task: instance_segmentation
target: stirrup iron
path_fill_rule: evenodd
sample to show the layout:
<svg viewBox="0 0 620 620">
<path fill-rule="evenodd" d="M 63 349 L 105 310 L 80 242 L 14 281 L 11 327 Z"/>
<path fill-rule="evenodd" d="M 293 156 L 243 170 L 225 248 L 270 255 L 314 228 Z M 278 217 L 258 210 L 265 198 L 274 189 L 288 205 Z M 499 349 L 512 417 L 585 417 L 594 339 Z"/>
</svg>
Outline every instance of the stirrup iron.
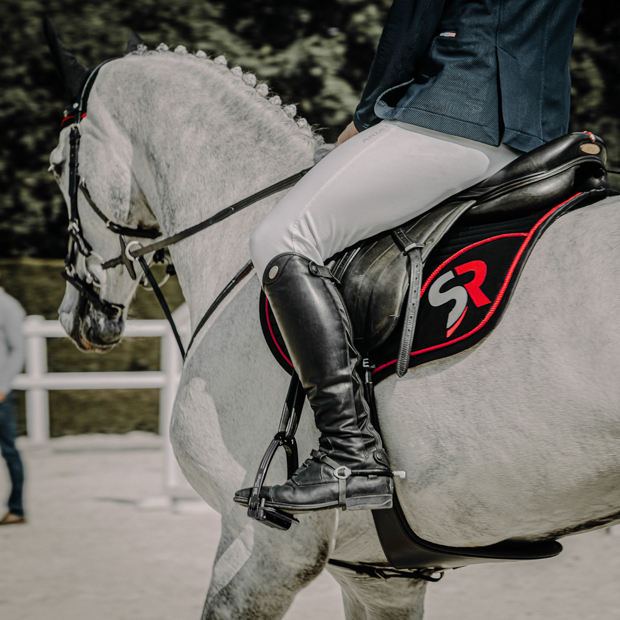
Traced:
<svg viewBox="0 0 620 620">
<path fill-rule="evenodd" d="M 287 469 L 287 478 L 291 478 L 299 466 L 297 445 L 295 438 L 305 398 L 305 394 L 298 376 L 294 371 L 291 379 L 278 430 L 267 449 L 259 466 L 249 499 L 247 516 L 270 527 L 284 531 L 288 530 L 293 523 L 299 523 L 298 519 L 287 513 L 272 507 L 265 506 L 265 499 L 259 497 L 270 465 L 278 447 L 283 447 L 286 453 Z"/>
</svg>

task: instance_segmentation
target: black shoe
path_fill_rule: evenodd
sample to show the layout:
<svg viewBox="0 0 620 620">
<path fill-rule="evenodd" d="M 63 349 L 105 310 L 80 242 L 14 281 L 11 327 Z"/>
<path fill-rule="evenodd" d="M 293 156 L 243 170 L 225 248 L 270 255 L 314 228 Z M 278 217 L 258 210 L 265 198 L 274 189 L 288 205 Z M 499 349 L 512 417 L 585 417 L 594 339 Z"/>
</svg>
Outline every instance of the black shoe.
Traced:
<svg viewBox="0 0 620 620">
<path fill-rule="evenodd" d="M 357 371 L 361 359 L 353 344 L 352 332 L 347 310 L 328 269 L 296 254 L 282 254 L 272 260 L 265 271 L 263 286 L 295 367 L 315 415 L 316 426 L 321 432 L 319 447 L 285 484 L 262 488 L 265 505 L 291 512 L 313 511 L 339 507 L 350 509 L 376 509 L 392 507 L 393 483 L 389 462 L 378 434 L 369 421 L 369 407 L 364 398 L 362 383 Z M 235 501 L 246 506 L 252 489 L 242 489 L 235 494 Z"/>
<path fill-rule="evenodd" d="M 312 458 L 304 462 L 291 479 L 281 485 L 262 488 L 260 498 L 265 500 L 266 506 L 292 513 L 323 510 L 341 507 L 348 510 L 392 508 L 393 484 L 391 471 L 379 462 L 379 454 L 385 455 L 382 450 L 372 453 L 376 460 L 364 468 L 352 470 L 345 466 L 339 465 L 322 452 L 312 451 Z M 252 489 L 247 488 L 236 492 L 233 499 L 237 503 L 247 507 Z"/>
</svg>

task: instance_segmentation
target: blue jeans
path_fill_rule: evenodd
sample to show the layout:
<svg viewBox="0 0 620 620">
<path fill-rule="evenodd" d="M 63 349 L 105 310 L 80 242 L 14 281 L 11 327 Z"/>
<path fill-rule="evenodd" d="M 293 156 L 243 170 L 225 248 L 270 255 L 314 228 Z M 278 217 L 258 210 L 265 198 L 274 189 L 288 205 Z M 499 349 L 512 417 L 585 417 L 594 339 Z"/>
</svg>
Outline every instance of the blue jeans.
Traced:
<svg viewBox="0 0 620 620">
<path fill-rule="evenodd" d="M 0 447 L 1 453 L 7 464 L 10 476 L 12 487 L 8 502 L 8 508 L 11 513 L 20 516 L 24 516 L 24 512 L 22 500 L 24 477 L 24 472 L 21 458 L 15 444 L 16 434 L 16 428 L 14 412 L 14 397 L 13 392 L 9 392 L 4 400 L 0 404 Z"/>
</svg>

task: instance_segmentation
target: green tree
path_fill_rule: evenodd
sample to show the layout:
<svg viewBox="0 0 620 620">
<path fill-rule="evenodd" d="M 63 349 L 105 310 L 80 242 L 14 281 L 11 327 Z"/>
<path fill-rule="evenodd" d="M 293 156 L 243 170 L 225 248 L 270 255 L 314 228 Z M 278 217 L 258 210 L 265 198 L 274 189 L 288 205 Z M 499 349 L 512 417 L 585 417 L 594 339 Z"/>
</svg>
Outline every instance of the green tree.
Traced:
<svg viewBox="0 0 620 620">
<path fill-rule="evenodd" d="M 618 105 L 620 98 L 620 38 L 617 33 L 620 26 L 620 4 L 607 2 L 603 0 L 586 0 L 580 15 L 571 58 L 572 93 L 571 110 L 571 131 L 588 130 L 603 137 L 607 143 L 610 164 L 620 167 L 620 115 Z"/>
<path fill-rule="evenodd" d="M 108 58 L 123 55 L 130 27 L 139 33 L 151 49 L 163 41 L 173 48 L 180 43 L 192 51 L 200 49 L 212 55 L 226 54 L 231 62 L 255 73 L 288 103 L 297 103 L 299 114 L 321 129 L 327 140 L 332 142 L 351 117 L 363 87 L 391 0 L 259 0 L 176 0 L 166 3 L 155 0 L 134 0 L 129 3 L 119 0 L 4 0 L 0 5 L 0 31 L 5 51 L 0 60 L 0 256 L 63 257 L 66 240 L 66 209 L 61 196 L 47 171 L 49 154 L 56 144 L 62 110 L 68 102 L 54 71 L 42 33 L 41 20 L 45 13 L 50 14 L 64 43 L 86 66 L 93 67 Z M 586 0 L 579 22 L 571 68 L 574 76 L 572 128 L 594 131 L 607 139 L 612 163 L 620 164 L 620 118 L 617 107 L 620 84 L 620 43 L 616 34 L 620 25 L 620 6 L 601 0 Z"/>
</svg>

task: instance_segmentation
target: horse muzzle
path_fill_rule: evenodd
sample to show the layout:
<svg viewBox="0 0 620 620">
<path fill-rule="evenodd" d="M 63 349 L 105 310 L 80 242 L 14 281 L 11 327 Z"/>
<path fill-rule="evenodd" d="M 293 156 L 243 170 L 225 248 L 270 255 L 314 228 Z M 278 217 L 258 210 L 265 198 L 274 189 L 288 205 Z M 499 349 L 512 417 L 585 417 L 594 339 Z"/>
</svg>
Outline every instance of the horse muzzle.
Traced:
<svg viewBox="0 0 620 620">
<path fill-rule="evenodd" d="M 77 294 L 77 304 L 70 302 L 75 301 L 75 297 L 71 295 L 72 300 L 65 299 L 59 310 L 59 319 L 66 332 L 80 350 L 87 351 L 105 352 L 110 350 L 121 340 L 125 324 L 124 316 L 122 311 L 113 316 L 96 307 L 88 297 Z"/>
</svg>

